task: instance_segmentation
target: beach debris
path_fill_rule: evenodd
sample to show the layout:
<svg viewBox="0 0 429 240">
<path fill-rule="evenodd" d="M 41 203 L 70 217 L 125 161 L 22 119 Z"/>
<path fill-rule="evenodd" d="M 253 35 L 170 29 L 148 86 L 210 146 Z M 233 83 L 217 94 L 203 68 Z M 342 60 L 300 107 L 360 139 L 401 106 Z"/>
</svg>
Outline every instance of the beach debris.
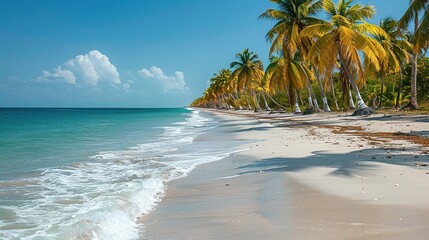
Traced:
<svg viewBox="0 0 429 240">
<path fill-rule="evenodd" d="M 378 198 L 373 199 L 376 201 L 378 201 Z"/>
<path fill-rule="evenodd" d="M 260 172 L 259 170 L 259 173 L 263 173 L 262 169 Z"/>
<path fill-rule="evenodd" d="M 321 111 L 321 109 L 319 108 L 313 107 L 309 107 L 304 111 L 303 115 L 308 115 L 316 113 L 320 113 Z"/>
<path fill-rule="evenodd" d="M 230 186 L 230 184 L 225 184 L 225 186 Z"/>
<path fill-rule="evenodd" d="M 352 115 L 353 116 L 367 116 L 375 113 L 375 111 L 369 108 L 362 108 L 364 109 L 359 109 L 355 111 Z"/>
<path fill-rule="evenodd" d="M 418 167 L 427 167 L 428 165 L 429 164 L 425 163 L 419 162 L 421 163 L 416 163 L 414 164 Z"/>
<path fill-rule="evenodd" d="M 398 184 L 393 185 L 396 187 L 397 187 L 400 185 Z"/>
</svg>

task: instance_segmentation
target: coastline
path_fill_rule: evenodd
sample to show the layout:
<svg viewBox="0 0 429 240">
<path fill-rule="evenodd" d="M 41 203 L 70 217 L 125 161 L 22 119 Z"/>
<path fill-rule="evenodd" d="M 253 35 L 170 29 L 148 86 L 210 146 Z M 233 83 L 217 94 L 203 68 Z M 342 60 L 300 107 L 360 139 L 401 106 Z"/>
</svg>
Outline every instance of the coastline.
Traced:
<svg viewBox="0 0 429 240">
<path fill-rule="evenodd" d="M 423 147 L 400 138 L 407 135 L 397 135 L 396 142 L 391 142 L 391 137 L 384 138 L 368 137 L 358 133 L 362 130 L 359 126 L 373 133 L 394 133 L 400 131 L 426 138 L 429 122 L 427 116 L 400 116 L 376 115 L 369 118 L 351 117 L 339 113 L 308 116 L 271 115 L 241 111 L 204 110 L 215 114 L 236 138 L 252 141 L 246 145 L 249 149 L 219 161 L 200 165 L 184 178 L 169 182 L 165 197 L 153 211 L 139 220 L 146 226 L 142 239 L 283 239 L 287 237 L 294 239 L 422 239 L 428 235 L 429 195 L 429 168 L 425 165 L 428 161 L 427 146 Z M 340 134 L 335 132 L 339 126 L 348 131 L 353 128 L 355 133 Z"/>
</svg>

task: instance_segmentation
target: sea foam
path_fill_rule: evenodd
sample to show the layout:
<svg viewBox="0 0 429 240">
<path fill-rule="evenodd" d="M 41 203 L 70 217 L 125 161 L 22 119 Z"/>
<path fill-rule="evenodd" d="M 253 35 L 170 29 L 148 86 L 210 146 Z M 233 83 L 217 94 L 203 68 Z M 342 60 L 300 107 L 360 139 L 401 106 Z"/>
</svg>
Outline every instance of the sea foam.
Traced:
<svg viewBox="0 0 429 240">
<path fill-rule="evenodd" d="M 231 145 L 227 148 L 211 143 L 197 143 L 193 140 L 199 135 L 217 126 L 210 117 L 204 117 L 198 110 L 186 114 L 185 121 L 175 123 L 169 126 L 162 126 L 163 132 L 150 141 L 122 150 L 100 152 L 90 156 L 90 160 L 72 164 L 66 166 L 41 170 L 40 174 L 24 180 L 30 184 L 8 187 L 16 191 L 17 195 L 25 196 L 23 201 L 18 206 L 0 206 L 0 212 L 8 212 L 11 217 L 4 219 L 0 219 L 0 238 L 10 239 L 138 239 L 144 232 L 144 226 L 138 223 L 138 219 L 151 211 L 162 198 L 168 181 L 186 176 L 189 172 L 199 164 L 220 160 L 229 154 L 240 149 Z M 7 185 L 7 181 L 0 184 Z"/>
</svg>

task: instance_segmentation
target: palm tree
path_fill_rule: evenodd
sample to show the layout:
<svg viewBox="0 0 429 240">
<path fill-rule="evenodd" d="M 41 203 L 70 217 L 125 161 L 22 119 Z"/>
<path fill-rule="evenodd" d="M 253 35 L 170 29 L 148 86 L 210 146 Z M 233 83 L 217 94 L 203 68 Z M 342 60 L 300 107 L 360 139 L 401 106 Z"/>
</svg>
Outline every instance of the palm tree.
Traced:
<svg viewBox="0 0 429 240">
<path fill-rule="evenodd" d="M 418 109 L 417 92 L 417 67 L 418 55 L 420 51 L 429 47 L 429 0 L 410 0 L 410 4 L 403 16 L 399 21 L 399 27 L 403 29 L 407 27 L 409 23 L 414 22 L 414 35 L 411 41 L 414 45 L 413 50 L 413 56 L 411 60 L 412 64 L 411 87 L 411 96 L 410 103 L 404 108 L 408 107 L 412 109 Z M 424 12 L 423 18 L 419 19 L 419 13 Z"/>
<path fill-rule="evenodd" d="M 294 109 L 294 113 L 302 113 L 299 107 L 297 90 L 303 89 L 306 83 L 305 79 L 311 78 L 312 79 L 314 78 L 313 74 L 308 67 L 302 64 L 299 59 L 293 59 L 287 60 L 283 57 L 279 57 L 270 64 L 267 68 L 265 78 L 266 78 L 269 89 L 279 89 L 289 93 L 290 99 L 291 104 L 293 101 Z"/>
<path fill-rule="evenodd" d="M 409 8 L 406 11 L 403 16 L 399 21 L 399 28 L 406 28 L 408 24 L 414 21 L 414 50 L 417 54 L 420 50 L 429 48 L 429 0 L 410 0 Z M 424 12 L 423 17 L 419 20 L 419 13 Z"/>
<path fill-rule="evenodd" d="M 253 88 L 254 86 L 254 82 L 260 82 L 264 75 L 263 65 L 262 61 L 258 59 L 258 55 L 252 52 L 246 49 L 242 52 L 236 54 L 237 61 L 232 62 L 230 65 L 233 70 L 231 77 L 236 78 L 237 82 L 237 91 L 249 91 L 253 98 L 255 107 L 255 111 L 257 111 L 257 105 L 256 96 Z"/>
<path fill-rule="evenodd" d="M 228 103 L 229 94 L 231 89 L 231 70 L 229 69 L 221 69 L 218 73 L 214 74 L 213 78 L 210 79 L 211 86 L 213 86 L 215 93 L 213 94 L 220 98 L 223 102 L 224 107 L 228 109 L 231 108 L 229 104 Z"/>
<path fill-rule="evenodd" d="M 282 53 L 284 60 L 280 61 L 281 64 L 275 64 L 273 65 L 283 67 L 284 70 L 290 70 L 293 72 L 285 73 L 285 75 L 290 76 L 294 73 L 298 73 L 295 69 L 300 68 L 302 72 L 307 72 L 303 69 L 309 66 L 297 66 L 301 64 L 307 65 L 304 58 L 308 48 L 309 42 L 301 40 L 299 33 L 307 26 L 316 23 L 324 22 L 322 20 L 312 17 L 322 8 L 322 0 L 269 0 L 272 2 L 276 3 L 279 9 L 268 9 L 258 18 L 277 21 L 273 28 L 266 34 L 267 41 L 271 43 L 270 56 L 274 53 Z M 307 84 L 309 92 L 309 105 L 313 105 L 311 98 L 313 96 L 314 105 L 318 107 L 318 103 L 313 90 L 311 87 L 311 79 L 309 76 L 302 78 L 299 76 L 295 76 L 293 80 L 300 80 L 302 83 L 291 85 L 287 85 L 287 87 L 296 100 L 297 98 L 297 90 L 301 90 L 295 86 L 299 85 L 303 87 Z M 298 101 L 295 101 L 295 112 L 300 112 L 299 108 Z M 285 80 L 285 83 L 293 83 L 293 81 Z M 289 64 L 291 66 L 285 66 Z"/>
<path fill-rule="evenodd" d="M 387 18 L 380 21 L 380 28 L 384 30 L 390 38 L 386 38 L 382 35 L 375 35 L 374 37 L 383 47 L 386 53 L 386 58 L 380 60 L 380 67 L 378 73 L 381 79 L 380 99 L 378 107 L 381 107 L 383 103 L 384 89 L 385 84 L 384 81 L 388 74 L 392 73 L 396 73 L 400 72 L 403 65 L 409 62 L 410 58 L 410 54 L 409 53 L 412 47 L 410 43 L 406 39 L 406 33 L 404 30 L 398 29 L 398 22 L 391 18 Z M 375 73 L 376 71 L 374 70 L 372 65 L 367 65 L 366 67 L 369 71 Z M 371 61 L 365 61 L 365 63 L 369 63 Z"/>
<path fill-rule="evenodd" d="M 322 22 L 322 20 L 312 17 L 313 16 L 318 13 L 322 6 L 322 0 L 269 0 L 272 2 L 276 3 L 279 9 L 269 9 L 260 15 L 260 19 L 274 20 L 278 22 L 274 26 L 266 35 L 267 40 L 272 43 L 270 50 L 270 56 L 274 53 L 281 51 L 286 55 L 293 56 L 298 51 L 303 51 L 305 46 L 299 34 L 302 29 L 309 25 Z"/>
<path fill-rule="evenodd" d="M 354 91 L 358 101 L 358 110 L 353 114 L 369 114 L 372 112 L 364 102 L 359 91 L 359 86 L 363 86 L 365 82 L 363 67 L 360 59 L 359 52 L 362 52 L 368 62 L 373 65 L 377 71 L 380 67 L 380 59 L 384 58 L 386 54 L 382 47 L 371 35 L 379 35 L 389 39 L 389 37 L 382 29 L 375 25 L 365 22 L 365 19 L 369 19 L 375 14 L 374 6 L 356 4 L 352 5 L 352 0 L 339 0 L 338 4 L 334 4 L 331 0 L 323 0 L 323 8 L 330 18 L 330 22 L 310 25 L 301 32 L 301 37 L 316 38 L 316 42 L 312 46 L 308 55 L 312 61 L 317 60 L 317 64 L 316 69 L 327 78 L 331 77 L 338 58 L 346 73 L 349 81 Z"/>
</svg>

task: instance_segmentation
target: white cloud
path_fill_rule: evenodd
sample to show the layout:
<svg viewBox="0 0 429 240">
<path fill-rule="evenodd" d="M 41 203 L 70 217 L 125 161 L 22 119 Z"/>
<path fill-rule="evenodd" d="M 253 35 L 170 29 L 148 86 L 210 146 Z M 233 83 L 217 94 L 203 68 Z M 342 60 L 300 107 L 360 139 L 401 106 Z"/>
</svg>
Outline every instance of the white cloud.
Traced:
<svg viewBox="0 0 429 240">
<path fill-rule="evenodd" d="M 185 81 L 185 78 L 183 72 L 178 71 L 177 70 L 173 76 L 171 76 L 165 75 L 161 68 L 155 67 L 157 66 L 152 66 L 149 70 L 145 68 L 139 71 L 139 74 L 145 78 L 150 79 L 154 79 L 158 81 L 163 85 L 165 93 L 166 92 L 176 91 L 180 91 L 184 92 L 189 90 Z"/>
<path fill-rule="evenodd" d="M 53 72 L 43 71 L 43 75 L 38 78 L 38 80 L 42 80 L 59 81 L 63 81 L 69 84 L 75 85 L 76 83 L 76 78 L 74 74 L 70 70 L 64 69 L 60 66 L 56 67 Z"/>
<path fill-rule="evenodd" d="M 123 84 L 122 87 L 126 92 L 130 91 L 130 82 L 127 82 Z"/>
<path fill-rule="evenodd" d="M 40 81 L 63 82 L 73 85 L 87 85 L 95 87 L 101 82 L 111 83 L 113 85 L 121 85 L 121 82 L 119 74 L 115 66 L 110 62 L 108 57 L 97 50 L 93 50 L 84 55 L 79 55 L 54 69 L 53 72 L 43 71 L 43 74 L 37 78 Z"/>
</svg>

